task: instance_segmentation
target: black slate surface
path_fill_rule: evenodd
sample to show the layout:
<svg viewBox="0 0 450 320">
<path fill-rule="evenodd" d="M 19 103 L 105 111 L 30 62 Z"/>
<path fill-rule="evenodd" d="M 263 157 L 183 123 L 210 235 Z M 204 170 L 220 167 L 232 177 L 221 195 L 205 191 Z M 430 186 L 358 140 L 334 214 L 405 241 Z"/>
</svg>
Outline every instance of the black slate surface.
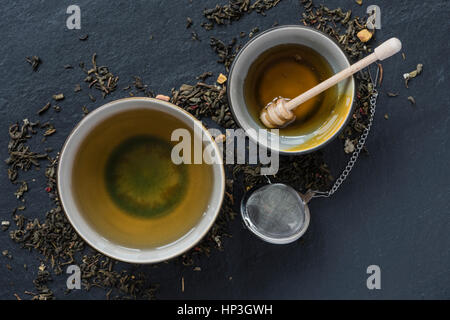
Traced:
<svg viewBox="0 0 450 320">
<path fill-rule="evenodd" d="M 263 243 L 244 229 L 238 218 L 232 224 L 233 237 L 225 242 L 225 249 L 199 261 L 201 273 L 172 263 L 158 267 L 144 266 L 139 269 L 149 273 L 151 281 L 161 283 L 158 298 L 303 299 L 446 299 L 450 298 L 450 248 L 449 125 L 449 27 L 450 5 L 448 1 L 397 1 L 381 0 L 376 2 L 382 9 L 382 30 L 377 33 L 378 42 L 397 35 L 403 42 L 406 62 L 399 55 L 383 63 L 385 72 L 375 123 L 367 144 L 371 156 L 361 158 L 347 181 L 333 198 L 311 202 L 312 222 L 303 240 L 287 246 L 276 246 Z M 3 2 L 0 17 L 0 147 L 0 158 L 7 158 L 8 125 L 25 118 L 38 119 L 36 113 L 55 93 L 62 92 L 66 95 L 59 114 L 50 111 L 46 118 L 53 118 L 58 132 L 42 145 L 59 149 L 75 124 L 82 119 L 81 105 L 85 105 L 91 110 L 109 101 L 126 96 L 125 92 L 119 91 L 94 103 L 89 100 L 86 88 L 80 95 L 73 92 L 74 84 L 82 83 L 83 73 L 76 67 L 81 59 L 88 62 L 93 52 L 97 52 L 99 61 L 120 76 L 119 89 L 132 81 L 132 76 L 139 75 L 156 93 L 169 94 L 171 88 L 195 81 L 196 76 L 206 71 L 213 71 L 216 77 L 223 70 L 209 46 L 209 36 L 229 39 L 256 26 L 265 31 L 277 20 L 280 24 L 298 24 L 302 10 L 297 1 L 284 0 L 264 17 L 254 13 L 231 25 L 208 32 L 200 27 L 203 9 L 225 1 L 154 0 L 150 1 L 77 1 L 82 13 L 81 30 L 68 30 L 65 23 L 69 1 L 22 1 Z M 25 298 L 23 291 L 33 289 L 32 281 L 36 275 L 40 256 L 22 249 L 10 240 L 7 232 L 0 232 L 0 250 L 8 250 L 13 256 L 12 261 L 0 255 L 0 299 L 14 299 L 14 292 Z M 51 206 L 45 191 L 42 169 L 25 175 L 31 189 L 27 196 L 26 216 L 42 218 Z M 7 179 L 5 164 L 0 164 L 0 220 L 7 220 L 18 203 L 12 194 L 16 189 Z M 75 291 L 65 297 L 66 277 L 55 277 L 51 285 L 58 299 L 104 299 L 105 290 Z M 336 141 L 323 149 L 336 177 L 346 161 L 340 142 Z M 366 268 L 373 264 L 381 266 L 381 290 L 368 291 Z M 404 86 L 401 74 L 413 70 L 418 63 L 424 63 L 424 74 L 411 81 L 409 91 Z M 331 8 L 342 5 L 362 16 L 368 3 L 359 6 L 353 1 L 322 1 Z M 37 54 L 44 61 L 37 72 L 32 72 L 24 57 Z M 187 16 L 195 22 L 191 30 L 185 30 Z M 200 42 L 190 40 L 193 29 L 199 34 Z M 386 91 L 399 92 L 399 97 L 387 98 Z M 418 105 L 412 106 L 406 98 L 413 95 Z M 90 38 L 82 43 L 77 37 L 87 33 Z M 75 65 L 75 70 L 64 70 L 65 63 Z M 181 292 L 181 277 L 185 278 L 185 292 Z M 29 271 L 24 271 L 23 264 L 28 264 Z M 5 264 L 11 264 L 12 270 L 6 269 Z M 132 271 L 138 267 L 124 266 Z"/>
</svg>

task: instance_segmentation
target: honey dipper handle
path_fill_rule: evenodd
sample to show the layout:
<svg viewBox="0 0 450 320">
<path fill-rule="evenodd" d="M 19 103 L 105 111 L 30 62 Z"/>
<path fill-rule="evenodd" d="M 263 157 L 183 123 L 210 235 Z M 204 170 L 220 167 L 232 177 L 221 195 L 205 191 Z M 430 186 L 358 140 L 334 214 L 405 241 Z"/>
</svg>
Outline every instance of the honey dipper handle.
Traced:
<svg viewBox="0 0 450 320">
<path fill-rule="evenodd" d="M 349 77 L 378 60 L 383 60 L 392 56 L 400 51 L 402 47 L 400 40 L 396 38 L 391 38 L 376 48 L 373 53 L 338 73 L 314 87 L 293 99 L 286 103 L 286 108 L 290 111 L 310 99 L 314 97 L 345 79 Z"/>
</svg>

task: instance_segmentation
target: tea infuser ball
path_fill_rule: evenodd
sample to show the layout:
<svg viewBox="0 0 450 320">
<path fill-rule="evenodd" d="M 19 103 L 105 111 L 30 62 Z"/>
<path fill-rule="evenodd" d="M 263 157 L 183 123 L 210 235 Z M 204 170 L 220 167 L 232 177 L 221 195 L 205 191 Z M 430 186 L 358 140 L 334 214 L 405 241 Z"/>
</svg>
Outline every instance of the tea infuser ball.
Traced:
<svg viewBox="0 0 450 320">
<path fill-rule="evenodd" d="M 296 241 L 304 234 L 308 227 L 310 219 L 309 209 L 306 202 L 296 190 L 289 186 L 280 183 L 268 184 L 249 191 L 244 197 L 241 203 L 241 213 L 245 224 L 249 230 L 262 239 L 270 243 L 279 244 L 287 244 Z"/>
</svg>

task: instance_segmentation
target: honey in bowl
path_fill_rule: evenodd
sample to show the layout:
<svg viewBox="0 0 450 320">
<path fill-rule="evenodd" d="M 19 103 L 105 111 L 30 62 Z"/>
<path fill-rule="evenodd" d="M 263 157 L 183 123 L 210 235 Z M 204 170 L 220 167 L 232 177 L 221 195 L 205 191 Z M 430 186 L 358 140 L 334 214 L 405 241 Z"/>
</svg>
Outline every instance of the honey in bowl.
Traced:
<svg viewBox="0 0 450 320">
<path fill-rule="evenodd" d="M 249 112 L 256 122 L 263 126 L 259 119 L 262 109 L 276 98 L 280 97 L 291 99 L 305 92 L 333 75 L 333 70 L 327 61 L 316 51 L 308 47 L 297 44 L 287 44 L 274 47 L 261 54 L 250 67 L 244 83 L 244 97 Z M 280 135 L 289 136 L 307 135 L 313 132 L 326 122 L 332 112 L 338 98 L 338 88 L 334 86 L 321 94 L 307 101 L 293 111 L 296 116 L 296 120 L 280 130 Z"/>
<path fill-rule="evenodd" d="M 186 123 L 174 117 L 156 110 L 137 109 L 122 112 L 105 120 L 92 130 L 78 149 L 72 173 L 74 196 L 77 204 L 85 219 L 97 233 L 109 241 L 124 247 L 136 249 L 146 249 L 159 248 L 172 243 L 187 235 L 198 223 L 208 208 L 213 187 L 213 167 L 205 162 L 201 164 L 173 164 L 170 154 L 175 143 L 171 141 L 171 134 L 176 129 L 187 129 L 191 134 L 191 148 L 194 148 L 195 139 L 200 139 Z"/>
</svg>

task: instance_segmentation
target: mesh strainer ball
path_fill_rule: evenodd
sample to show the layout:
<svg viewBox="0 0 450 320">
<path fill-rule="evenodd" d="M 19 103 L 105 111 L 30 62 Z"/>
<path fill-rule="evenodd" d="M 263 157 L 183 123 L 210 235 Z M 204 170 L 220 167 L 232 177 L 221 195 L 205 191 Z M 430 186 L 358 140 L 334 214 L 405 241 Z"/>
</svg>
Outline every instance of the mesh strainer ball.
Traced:
<svg viewBox="0 0 450 320">
<path fill-rule="evenodd" d="M 264 185 L 263 186 L 251 191 L 244 196 L 241 205 L 241 213 L 245 224 L 249 230 L 262 239 L 268 242 L 276 244 L 285 244 L 293 242 L 301 237 L 305 232 L 308 227 L 310 218 L 309 208 L 298 192 L 291 187 L 280 183 Z"/>
</svg>

